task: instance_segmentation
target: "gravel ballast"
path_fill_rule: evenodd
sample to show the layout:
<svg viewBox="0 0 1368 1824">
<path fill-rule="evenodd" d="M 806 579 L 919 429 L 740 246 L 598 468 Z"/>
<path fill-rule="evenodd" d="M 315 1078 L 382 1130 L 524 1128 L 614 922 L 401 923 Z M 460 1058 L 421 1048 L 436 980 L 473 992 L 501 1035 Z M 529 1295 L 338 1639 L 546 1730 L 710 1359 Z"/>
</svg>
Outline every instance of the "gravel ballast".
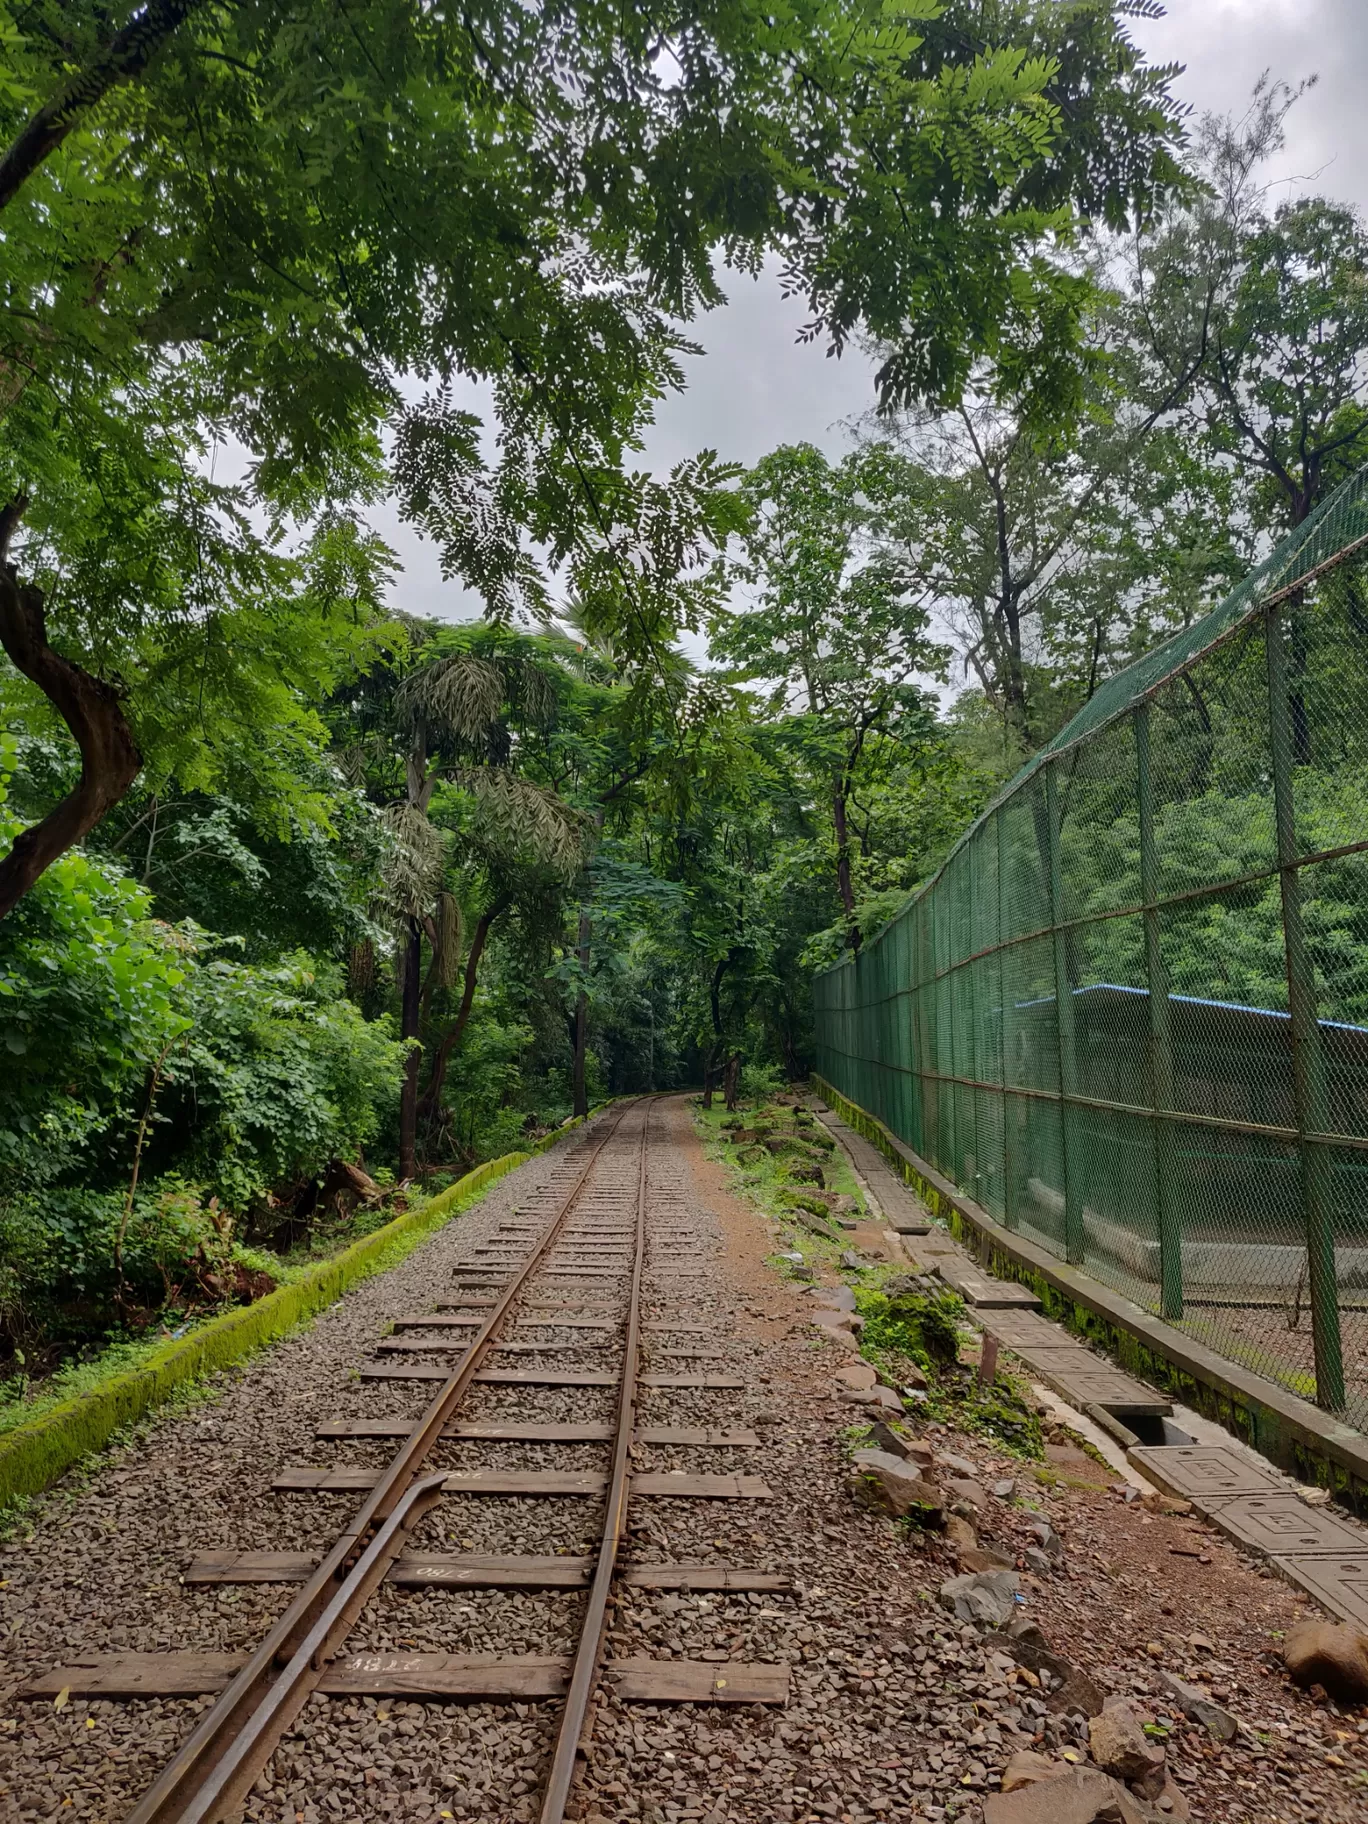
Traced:
<svg viewBox="0 0 1368 1824">
<path fill-rule="evenodd" d="M 620 1586 L 607 1646 L 609 1656 L 784 1661 L 793 1669 L 787 1709 L 627 1705 L 602 1692 L 576 1811 L 585 1818 L 674 1820 L 977 1820 L 1013 1751 L 1086 1753 L 1071 1722 L 1054 1716 L 994 1644 L 941 1609 L 937 1592 L 961 1568 L 947 1542 L 859 1509 L 850 1497 L 849 1429 L 863 1417 L 832 1380 L 848 1349 L 813 1331 L 810 1299 L 765 1262 L 774 1242 L 761 1214 L 735 1199 L 695 1138 L 684 1100 L 655 1104 L 645 1317 L 707 1327 L 691 1340 L 720 1357 L 690 1361 L 658 1355 L 683 1337 L 647 1337 L 651 1367 L 742 1376 L 743 1390 L 643 1389 L 642 1422 L 754 1428 L 760 1449 L 636 1447 L 635 1467 L 763 1475 L 770 1501 L 633 1500 L 627 1560 L 729 1563 L 790 1574 L 793 1595 L 663 1593 Z M 185 1586 L 186 1565 L 205 1548 L 323 1550 L 360 1504 L 357 1494 L 273 1494 L 270 1478 L 282 1464 L 383 1464 L 393 1443 L 312 1436 L 321 1419 L 419 1413 L 435 1386 L 354 1378 L 389 1324 L 451 1298 L 450 1277 L 532 1193 L 566 1171 L 568 1146 L 522 1167 L 393 1271 L 363 1285 L 306 1331 L 213 1382 L 209 1398 L 166 1412 L 42 1499 L 0 1554 L 5 1630 L 0 1676 L 0 1820 L 122 1819 L 209 1700 L 16 1702 L 23 1681 L 78 1652 L 245 1649 L 291 1599 L 290 1585 Z M 980 1538 L 1024 1565 L 1034 1518 L 1048 1519 L 1063 1545 L 1063 1564 L 1017 1574 L 1025 1612 L 1108 1693 L 1131 1697 L 1161 1727 L 1181 1795 L 1198 1820 L 1360 1820 L 1368 1781 L 1368 1722 L 1295 1692 L 1276 1663 L 1277 1639 L 1307 1608 L 1192 1518 L 1123 1500 L 1106 1474 L 1072 1475 L 1066 1452 L 1045 1481 L 983 1441 L 925 1428 L 929 1443 L 962 1461 L 985 1488 L 1011 1478 L 1028 1501 L 995 1499 L 975 1521 Z M 247 1817 L 296 1824 L 344 1820 L 533 1819 L 557 1704 L 452 1704 L 313 1698 L 248 1800 Z M 357 1628 L 351 1649 L 564 1654 L 574 1646 L 583 1598 L 568 1592 L 409 1589 L 385 1585 Z M 445 1497 L 415 1533 L 415 1550 L 586 1553 L 596 1542 L 596 1501 L 473 1498 Z M 463 1417 L 610 1418 L 612 1390 L 479 1385 Z M 603 1469 L 607 1450 L 594 1444 L 443 1441 L 435 1466 Z M 1242 1725 L 1227 1746 L 1166 1709 L 1162 1671 L 1200 1685 Z M 612 1352 L 580 1348 L 546 1359 L 566 1368 L 603 1365 Z M 574 1329 L 548 1328 L 531 1337 L 578 1344 Z"/>
</svg>

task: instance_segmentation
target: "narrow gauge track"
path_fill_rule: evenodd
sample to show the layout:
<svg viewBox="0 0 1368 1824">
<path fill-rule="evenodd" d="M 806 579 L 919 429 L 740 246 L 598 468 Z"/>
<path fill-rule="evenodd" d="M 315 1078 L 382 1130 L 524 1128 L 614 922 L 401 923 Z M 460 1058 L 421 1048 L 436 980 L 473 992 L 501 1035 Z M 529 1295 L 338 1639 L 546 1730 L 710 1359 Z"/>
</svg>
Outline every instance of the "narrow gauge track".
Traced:
<svg viewBox="0 0 1368 1824">
<path fill-rule="evenodd" d="M 633 1472 L 633 1453 L 642 1445 L 743 1448 L 760 1442 L 751 1432 L 637 1424 L 640 1387 L 740 1387 L 742 1382 L 711 1374 L 643 1371 L 643 1283 L 651 1243 L 677 1261 L 690 1235 L 652 1217 L 649 1176 L 652 1103 L 647 1099 L 614 1112 L 564 1155 L 561 1169 L 456 1274 L 454 1292 L 431 1312 L 401 1319 L 361 1379 L 443 1382 L 421 1417 L 329 1421 L 317 1433 L 327 1438 L 403 1438 L 384 1469 L 283 1470 L 273 1482 L 277 1490 L 368 1490 L 366 1499 L 319 1564 L 305 1553 L 203 1553 L 186 1571 L 187 1583 L 302 1581 L 303 1587 L 249 1656 L 163 1653 L 94 1655 L 44 1674 L 23 1694 L 36 1697 L 62 1691 L 106 1698 L 221 1693 L 132 1812 L 127 1824 L 215 1824 L 237 1812 L 312 1693 L 444 1699 L 564 1699 L 542 1789 L 541 1824 L 556 1824 L 565 1814 L 581 1753 L 591 1737 L 596 1695 L 606 1682 L 624 1702 L 784 1703 L 788 1693 L 788 1666 L 645 1659 L 602 1662 L 615 1579 L 657 1589 L 782 1591 L 786 1577 L 714 1564 L 621 1566 L 619 1560 L 632 1494 L 711 1499 L 768 1496 L 758 1477 Z M 576 1646 L 572 1657 L 357 1652 L 346 1646 L 371 1599 L 385 1582 L 455 1590 L 482 1588 L 585 1592 Z M 591 1556 L 405 1554 L 412 1533 L 446 1494 L 545 1498 L 599 1496 L 598 1546 Z M 613 1421 L 463 1423 L 457 1418 L 476 1383 L 613 1389 L 616 1397 Z M 607 1446 L 606 1473 L 432 1470 L 429 1460 L 452 1438 Z M 492 1354 L 533 1354 L 543 1363 L 563 1352 L 610 1348 L 601 1335 L 616 1331 L 620 1348 L 616 1369 L 486 1368 Z M 521 1328 L 575 1333 L 570 1340 L 509 1338 L 506 1331 Z M 403 1358 L 459 1353 L 456 1369 Z M 683 1334 L 702 1327 L 662 1318 L 660 1333 Z"/>
</svg>

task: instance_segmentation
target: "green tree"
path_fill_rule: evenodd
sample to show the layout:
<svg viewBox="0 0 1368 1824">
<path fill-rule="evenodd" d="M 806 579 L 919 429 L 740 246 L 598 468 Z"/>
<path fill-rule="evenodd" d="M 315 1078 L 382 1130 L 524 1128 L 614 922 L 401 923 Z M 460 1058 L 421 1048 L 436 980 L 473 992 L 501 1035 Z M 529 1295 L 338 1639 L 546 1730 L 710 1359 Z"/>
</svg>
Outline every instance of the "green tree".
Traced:
<svg viewBox="0 0 1368 1824">
<path fill-rule="evenodd" d="M 813 0 L 782 13 L 611 8 L 590 0 L 556 11 L 488 3 L 456 15 L 405 0 L 362 0 L 345 21 L 315 0 L 233 5 L 156 0 L 124 19 L 89 0 L 0 5 L 0 233 L 7 286 L 0 304 L 0 644 L 68 722 L 82 755 L 79 785 L 0 860 L 0 914 L 116 803 L 163 739 L 182 756 L 234 704 L 254 733 L 272 726 L 238 676 L 251 643 L 224 636 L 225 619 L 279 547 L 363 506 L 384 484 L 378 432 L 395 429 L 400 498 L 495 613 L 546 590 L 528 543 L 579 563 L 581 596 L 610 568 L 620 573 L 653 496 L 622 470 L 656 400 L 679 380 L 680 323 L 720 298 L 714 252 L 748 265 L 776 250 L 834 349 L 865 326 L 893 350 L 880 382 L 887 398 L 954 396 L 974 356 L 987 350 L 1034 417 L 1066 412 L 1077 391 L 1077 320 L 1088 290 L 1066 245 L 1080 218 L 1118 224 L 1172 182 L 1179 129 L 1165 71 L 1147 69 L 1124 33 L 1121 6 L 917 1 L 899 12 Z M 501 457 L 488 468 L 473 419 L 452 403 L 456 378 L 492 383 Z M 145 653 L 172 636 L 217 649 L 206 677 Z M 649 611 L 613 587 L 618 637 L 658 644 Z M 705 462 L 675 481 L 680 524 L 696 518 L 714 481 Z M 216 487 L 205 471 L 226 439 L 246 450 L 244 482 Z M 276 590 L 281 641 L 292 643 L 296 589 Z M 431 382 L 430 398 L 410 410 L 398 384 L 406 372 Z M 161 714 L 142 713 L 150 678 L 164 682 Z"/>
<path fill-rule="evenodd" d="M 931 637 L 927 598 L 909 575 L 877 542 L 878 527 L 901 480 L 902 464 L 882 446 L 856 452 L 834 466 L 812 445 L 784 446 L 761 461 L 748 477 L 747 491 L 755 512 L 741 578 L 755 590 L 754 606 L 717 619 L 711 639 L 712 655 L 730 665 L 732 680 L 766 685 L 770 715 L 783 714 L 802 737 L 812 769 L 826 776 L 835 847 L 836 879 L 852 948 L 861 942 L 852 869 L 849 805 L 869 749 L 882 736 L 909 747 L 926 738 L 935 711 L 926 684 L 943 673 L 946 653 Z"/>
</svg>

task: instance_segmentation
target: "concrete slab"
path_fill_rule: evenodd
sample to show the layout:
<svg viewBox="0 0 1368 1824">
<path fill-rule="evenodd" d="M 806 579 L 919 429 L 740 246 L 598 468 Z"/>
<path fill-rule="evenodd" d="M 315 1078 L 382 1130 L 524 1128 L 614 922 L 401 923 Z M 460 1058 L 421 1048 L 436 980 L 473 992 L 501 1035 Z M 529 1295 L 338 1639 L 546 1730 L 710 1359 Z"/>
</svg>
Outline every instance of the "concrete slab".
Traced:
<svg viewBox="0 0 1368 1824">
<path fill-rule="evenodd" d="M 999 1280 L 985 1274 L 975 1266 L 957 1255 L 937 1260 L 937 1268 L 943 1280 L 955 1290 L 972 1306 L 983 1309 L 1004 1308 L 1039 1310 L 1040 1298 L 1028 1288 L 1015 1282 Z"/>
<path fill-rule="evenodd" d="M 1309 1507 L 1292 1494 L 1276 1493 L 1265 1495 L 1246 1495 L 1211 1501 L 1206 1507 L 1206 1518 L 1234 1542 L 1273 1557 L 1300 1557 L 1308 1554 L 1330 1556 L 1342 1554 L 1351 1557 L 1368 1549 L 1368 1533 L 1354 1528 L 1324 1510 Z"/>
<path fill-rule="evenodd" d="M 1068 1340 L 1066 1335 L 1059 1327 L 1040 1314 L 1024 1309 L 1001 1308 L 985 1310 L 981 1315 L 982 1327 L 1010 1348 L 1027 1347 L 1045 1348 L 1062 1347 Z"/>
<path fill-rule="evenodd" d="M 1077 1407 L 1084 1408 L 1092 1404 L 1119 1416 L 1165 1417 L 1172 1412 L 1172 1404 L 1162 1394 L 1099 1362 L 1097 1358 L 1080 1351 L 1083 1361 L 1090 1365 L 1081 1369 L 1065 1363 L 1059 1370 L 1042 1365 L 1037 1356 L 1030 1359 L 1031 1369 Z"/>
<path fill-rule="evenodd" d="M 1270 1561 L 1278 1574 L 1309 1595 L 1336 1618 L 1368 1629 L 1368 1554 L 1368 1550 L 1359 1555 L 1274 1555 Z"/>
<path fill-rule="evenodd" d="M 1135 1466 L 1168 1492 L 1193 1501 L 1200 1509 L 1208 1500 L 1268 1492 L 1287 1492 L 1284 1483 L 1271 1468 L 1266 1468 L 1230 1448 L 1199 1444 L 1171 1446 L 1136 1446 L 1128 1454 Z"/>
</svg>

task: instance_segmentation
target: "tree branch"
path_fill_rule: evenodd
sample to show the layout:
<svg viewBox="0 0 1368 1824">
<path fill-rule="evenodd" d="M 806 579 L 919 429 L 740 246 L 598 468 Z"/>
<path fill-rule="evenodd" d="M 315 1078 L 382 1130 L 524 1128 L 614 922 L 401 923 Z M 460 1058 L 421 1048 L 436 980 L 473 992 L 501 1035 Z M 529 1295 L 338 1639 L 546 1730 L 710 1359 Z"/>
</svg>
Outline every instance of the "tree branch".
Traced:
<svg viewBox="0 0 1368 1824">
<path fill-rule="evenodd" d="M 7 915 L 53 862 L 90 832 L 129 789 L 141 767 L 141 757 L 121 708 L 117 689 L 56 652 L 47 642 L 43 592 L 19 581 L 15 568 L 5 561 L 5 551 L 28 503 L 17 497 L 0 510 L 0 645 L 17 669 L 39 687 L 58 711 L 77 742 L 82 762 L 81 778 L 74 789 L 40 822 L 22 831 L 0 864 L 0 919 Z"/>
<path fill-rule="evenodd" d="M 62 89 L 33 114 L 0 160 L 0 210 L 7 206 L 28 179 L 111 87 L 133 80 L 202 0 L 148 0 L 92 62 L 69 79 Z"/>
</svg>

